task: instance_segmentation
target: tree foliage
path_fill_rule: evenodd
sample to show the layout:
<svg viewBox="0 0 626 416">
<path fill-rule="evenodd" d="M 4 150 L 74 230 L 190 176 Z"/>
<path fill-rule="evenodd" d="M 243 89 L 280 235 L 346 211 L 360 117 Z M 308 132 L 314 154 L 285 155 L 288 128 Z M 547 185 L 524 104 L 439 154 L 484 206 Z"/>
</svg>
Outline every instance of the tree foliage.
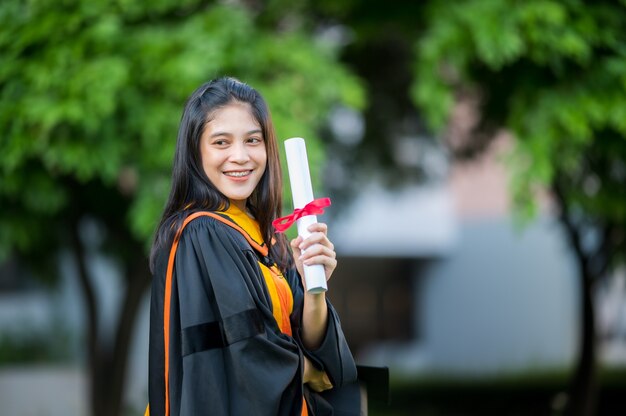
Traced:
<svg viewBox="0 0 626 416">
<path fill-rule="evenodd" d="M 571 185 L 567 193 L 569 203 L 588 214 L 625 224 L 626 212 L 625 184 L 626 180 L 626 39 L 622 24 L 626 16 L 626 6 L 613 2 L 553 1 L 539 0 L 524 2 L 474 0 L 461 3 L 452 7 L 444 2 L 432 1 L 428 9 L 428 26 L 423 37 L 416 44 L 415 82 L 411 91 L 415 101 L 419 104 L 433 128 L 439 130 L 445 125 L 456 95 L 461 89 L 479 94 L 483 119 L 476 131 L 490 137 L 496 128 L 507 127 L 518 139 L 510 160 L 514 174 L 512 181 L 517 206 L 529 215 L 534 213 L 535 192 L 538 186 L 550 187 L 556 175 L 567 176 Z"/>
<path fill-rule="evenodd" d="M 317 130 L 332 105 L 340 103 L 355 107 L 363 106 L 363 95 L 358 80 L 336 62 L 334 45 L 319 43 L 301 28 L 282 29 L 257 25 L 255 15 L 249 9 L 193 0 L 141 3 L 126 1 L 43 1 L 8 1 L 0 5 L 0 45 L 3 61 L 0 71 L 0 125 L 4 133 L 0 142 L 1 166 L 0 199 L 2 206 L 0 248 L 5 256 L 11 248 L 27 250 L 41 244 L 40 232 L 54 223 L 57 215 L 67 209 L 73 190 L 63 185 L 59 178 L 68 177 L 80 185 L 96 181 L 130 198 L 130 210 L 124 214 L 135 238 L 148 241 L 161 210 L 168 185 L 177 126 L 185 99 L 201 83 L 216 76 L 227 74 L 235 76 L 259 89 L 270 103 L 279 137 L 302 136 L 308 138 L 314 161 L 319 162 L 322 156 Z"/>
</svg>

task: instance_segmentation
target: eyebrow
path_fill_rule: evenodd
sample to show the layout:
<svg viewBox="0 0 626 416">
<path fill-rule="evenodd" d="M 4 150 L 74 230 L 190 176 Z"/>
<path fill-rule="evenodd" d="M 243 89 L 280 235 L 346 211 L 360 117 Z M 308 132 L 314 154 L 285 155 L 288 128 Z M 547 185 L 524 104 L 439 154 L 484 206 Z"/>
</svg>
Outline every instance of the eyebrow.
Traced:
<svg viewBox="0 0 626 416">
<path fill-rule="evenodd" d="M 233 135 L 224 131 L 217 131 L 210 136 L 209 137 L 227 136 L 231 136 Z M 246 131 L 246 135 L 254 134 L 258 133 L 262 133 L 264 132 L 260 130 L 262 129 L 255 129 L 247 132 Z"/>
</svg>

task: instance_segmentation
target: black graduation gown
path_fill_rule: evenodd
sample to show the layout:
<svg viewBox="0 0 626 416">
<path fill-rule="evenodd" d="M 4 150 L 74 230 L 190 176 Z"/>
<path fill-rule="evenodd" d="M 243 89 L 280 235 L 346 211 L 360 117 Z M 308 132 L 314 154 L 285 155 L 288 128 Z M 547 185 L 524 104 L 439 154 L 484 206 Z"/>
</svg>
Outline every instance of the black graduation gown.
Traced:
<svg viewBox="0 0 626 416">
<path fill-rule="evenodd" d="M 203 216 L 191 221 L 182 232 L 176 255 L 171 285 L 169 334 L 169 390 L 170 416 L 233 415 L 300 415 L 303 393 L 315 415 L 332 414 L 332 410 L 320 397 L 302 386 L 303 354 L 307 355 L 319 369 L 325 370 L 336 391 L 341 391 L 342 386 L 349 387 L 348 408 L 354 402 L 354 415 L 359 414 L 358 395 L 353 394 L 357 376 L 355 364 L 342 331 L 337 314 L 329 303 L 329 318 L 324 340 L 316 351 L 307 351 L 302 345 L 300 334 L 303 298 L 303 290 L 298 272 L 293 269 L 285 275 L 293 294 L 294 306 L 291 318 L 293 337 L 282 334 L 272 314 L 271 302 L 258 262 L 259 256 L 240 232 L 212 217 Z M 163 314 L 166 273 L 170 246 L 158 253 L 151 300 L 149 362 L 149 392 L 150 414 L 156 416 L 165 415 L 165 359 Z"/>
</svg>

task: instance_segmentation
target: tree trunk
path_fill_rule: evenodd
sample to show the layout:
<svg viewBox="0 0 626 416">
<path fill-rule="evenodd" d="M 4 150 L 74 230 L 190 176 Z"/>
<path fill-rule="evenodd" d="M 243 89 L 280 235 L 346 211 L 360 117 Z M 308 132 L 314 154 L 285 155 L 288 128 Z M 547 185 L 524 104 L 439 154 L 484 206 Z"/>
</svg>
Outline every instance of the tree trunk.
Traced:
<svg viewBox="0 0 626 416">
<path fill-rule="evenodd" d="M 560 220 L 564 227 L 571 247 L 577 258 L 580 296 L 580 325 L 578 351 L 578 355 L 569 389 L 569 399 L 564 413 L 569 416 L 591 416 L 595 414 L 597 395 L 596 354 L 596 334 L 593 292 L 594 288 L 594 283 L 597 279 L 590 267 L 592 255 L 584 250 L 582 242 L 582 232 L 572 216 L 559 183 L 559 178 L 557 174 L 552 189 L 560 208 Z"/>
<path fill-rule="evenodd" d="M 102 368 L 107 375 L 107 385 L 100 393 L 107 399 L 107 408 L 103 415 L 112 416 L 121 415 L 130 345 L 133 339 L 133 330 L 135 326 L 136 317 L 142 297 L 150 282 L 147 261 L 142 256 L 129 271 L 129 276 L 122 308 L 117 325 L 114 343 L 109 344 L 114 346 L 108 357 L 107 362 L 101 363 L 106 367 Z"/>
<path fill-rule="evenodd" d="M 597 396 L 596 353 L 596 337 L 592 279 L 588 276 L 586 272 L 581 270 L 579 274 L 581 282 L 580 286 L 581 292 L 581 324 L 578 361 L 573 376 L 570 387 L 569 396 L 570 400 L 566 414 L 574 416 L 591 416 L 595 414 Z"/>
<path fill-rule="evenodd" d="M 136 317 L 142 297 L 150 282 L 147 260 L 141 254 L 133 266 L 125 271 L 126 275 L 121 277 L 127 282 L 125 293 L 115 332 L 115 338 L 111 340 L 103 340 L 99 331 L 97 298 L 89 274 L 85 250 L 79 236 L 78 221 L 72 223 L 70 236 L 78 271 L 78 275 L 86 310 L 86 332 L 88 387 L 91 412 L 92 416 L 118 416 L 122 414 L 123 396 L 130 345 L 132 340 Z M 138 244 L 135 253 L 142 253 L 142 249 Z"/>
<path fill-rule="evenodd" d="M 98 332 L 99 332 L 97 303 L 96 297 L 87 266 L 86 255 L 79 233 L 79 223 L 78 218 L 74 218 L 69 225 L 70 231 L 69 235 L 76 262 L 79 281 L 79 285 L 82 291 L 82 297 L 85 303 L 86 319 L 86 326 L 85 330 L 86 334 L 87 354 L 87 371 L 90 382 L 88 388 L 88 392 L 89 403 L 91 404 L 92 414 L 97 415 L 97 409 L 102 406 L 101 397 L 98 393 L 100 389 L 101 378 L 97 377 L 99 373 L 99 361 L 102 356 L 101 347 L 98 341 Z"/>
</svg>

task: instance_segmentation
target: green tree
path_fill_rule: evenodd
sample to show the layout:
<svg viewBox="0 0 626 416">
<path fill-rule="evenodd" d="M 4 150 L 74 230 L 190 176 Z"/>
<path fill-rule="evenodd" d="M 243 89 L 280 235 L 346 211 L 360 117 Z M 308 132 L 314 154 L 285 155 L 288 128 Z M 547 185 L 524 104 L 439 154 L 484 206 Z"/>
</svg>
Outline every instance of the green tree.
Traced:
<svg viewBox="0 0 626 416">
<path fill-rule="evenodd" d="M 146 255 L 168 191 L 177 127 L 186 97 L 202 82 L 219 75 L 233 75 L 259 89 L 269 101 L 279 137 L 306 136 L 311 160 L 319 166 L 324 150 L 317 131 L 335 103 L 360 108 L 365 100 L 359 81 L 337 62 L 338 46 L 315 38 L 311 27 L 299 23 L 297 8 L 291 14 L 287 3 L 273 2 L 266 12 L 243 6 L 229 6 L 210 1 L 188 0 L 162 0 L 146 3 L 121 0 L 9 1 L 0 4 L 0 131 L 0 259 L 15 255 L 39 274 L 54 279 L 58 269 L 53 267 L 61 249 L 69 249 L 74 257 L 84 299 L 86 322 L 85 335 L 92 415 L 117 415 L 121 413 L 127 357 L 139 302 L 150 282 Z M 113 335 L 107 339 L 100 327 L 98 295 L 91 280 L 88 259 L 94 249 L 113 257 L 119 266 L 124 291 Z M 105 232 L 97 248 L 84 237 L 84 221 L 95 221 Z"/>
<path fill-rule="evenodd" d="M 480 120 L 473 131 L 473 137 L 461 151 L 471 154 L 487 144 L 497 129 L 506 128 L 517 138 L 510 160 L 514 201 L 523 217 L 528 218 L 535 213 L 537 188 L 550 189 L 560 211 L 560 218 L 577 259 L 580 294 L 580 336 L 578 357 L 573 374 L 567 410 L 569 414 L 594 415 L 597 387 L 596 364 L 596 335 L 593 291 L 596 283 L 625 260 L 626 240 L 626 37 L 623 24 L 626 19 L 626 2 L 602 1 L 597 2 L 536 0 L 521 2 L 501 0 L 472 0 L 451 4 L 445 1 L 433 0 L 428 4 L 424 34 L 416 43 L 415 81 L 412 88 L 412 95 L 435 131 L 445 129 L 453 104 L 461 94 L 470 94 L 479 101 Z"/>
</svg>

